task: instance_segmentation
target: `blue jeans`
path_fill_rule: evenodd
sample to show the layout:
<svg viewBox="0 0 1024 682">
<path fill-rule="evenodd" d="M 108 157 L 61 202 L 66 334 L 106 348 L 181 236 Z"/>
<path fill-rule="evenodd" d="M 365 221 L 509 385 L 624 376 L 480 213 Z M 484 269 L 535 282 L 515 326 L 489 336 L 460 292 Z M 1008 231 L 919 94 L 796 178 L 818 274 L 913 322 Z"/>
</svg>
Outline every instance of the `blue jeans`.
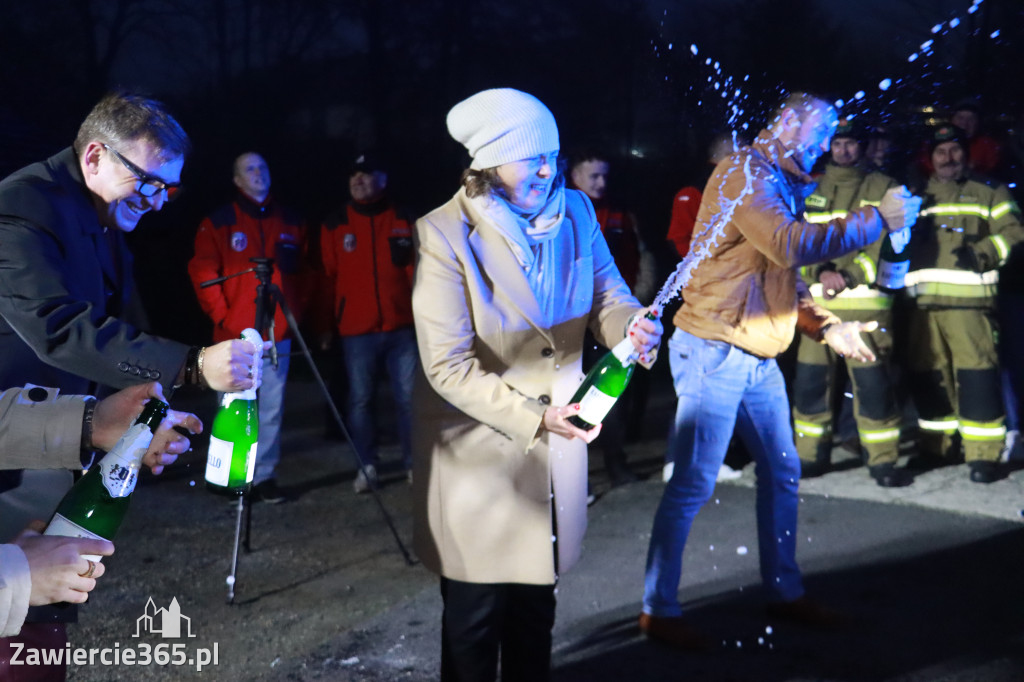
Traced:
<svg viewBox="0 0 1024 682">
<path fill-rule="evenodd" d="M 254 485 L 276 477 L 275 471 L 281 457 L 281 428 L 283 413 L 283 404 L 285 387 L 290 361 L 291 339 L 276 342 L 279 366 L 275 369 L 271 364 L 269 355 L 264 356 L 262 383 L 258 393 L 259 427 L 257 453 L 253 481 Z"/>
<path fill-rule="evenodd" d="M 410 470 L 412 465 L 411 448 L 411 402 L 414 377 L 418 367 L 418 353 L 413 327 L 408 327 L 392 331 L 342 337 L 345 370 L 348 378 L 348 398 L 346 404 L 346 424 L 358 453 L 365 464 L 378 464 L 375 434 L 374 401 L 375 388 L 380 378 L 382 364 L 386 368 L 397 411 L 397 425 L 405 469 Z"/>
<path fill-rule="evenodd" d="M 803 595 L 801 576 L 795 558 L 800 463 L 795 448 L 784 381 L 774 359 L 761 359 L 725 342 L 704 340 L 677 328 L 669 342 L 670 363 L 678 399 L 674 437 L 671 441 L 675 466 L 655 516 L 647 560 L 643 611 L 651 615 L 670 618 L 683 613 L 678 597 L 684 547 L 694 518 L 711 496 L 735 427 L 754 460 L 757 480 L 756 505 L 761 577 L 772 601 L 790 601 Z"/>
</svg>

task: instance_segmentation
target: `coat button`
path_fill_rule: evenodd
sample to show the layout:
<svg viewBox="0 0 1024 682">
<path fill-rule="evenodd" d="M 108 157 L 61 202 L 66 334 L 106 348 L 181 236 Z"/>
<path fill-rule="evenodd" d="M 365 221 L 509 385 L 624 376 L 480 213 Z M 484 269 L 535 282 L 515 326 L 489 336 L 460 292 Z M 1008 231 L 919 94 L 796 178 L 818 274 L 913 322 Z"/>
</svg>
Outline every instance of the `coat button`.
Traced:
<svg viewBox="0 0 1024 682">
<path fill-rule="evenodd" d="M 46 400 L 48 396 L 47 390 L 37 386 L 30 389 L 27 393 L 27 398 L 33 402 L 41 402 Z"/>
<path fill-rule="evenodd" d="M 542 356 L 547 358 L 548 357 L 552 357 L 554 354 L 554 350 L 548 347 L 545 347 L 541 352 Z"/>
<path fill-rule="evenodd" d="M 138 376 L 141 374 L 141 370 L 137 367 L 132 367 L 130 371 L 130 373 L 136 376 Z"/>
<path fill-rule="evenodd" d="M 120 371 L 124 372 L 128 372 L 130 367 L 128 363 L 123 361 L 117 365 L 117 366 Z"/>
<path fill-rule="evenodd" d="M 551 397 L 545 394 L 540 396 L 539 395 L 539 400 L 542 404 L 549 405 L 551 404 Z"/>
</svg>

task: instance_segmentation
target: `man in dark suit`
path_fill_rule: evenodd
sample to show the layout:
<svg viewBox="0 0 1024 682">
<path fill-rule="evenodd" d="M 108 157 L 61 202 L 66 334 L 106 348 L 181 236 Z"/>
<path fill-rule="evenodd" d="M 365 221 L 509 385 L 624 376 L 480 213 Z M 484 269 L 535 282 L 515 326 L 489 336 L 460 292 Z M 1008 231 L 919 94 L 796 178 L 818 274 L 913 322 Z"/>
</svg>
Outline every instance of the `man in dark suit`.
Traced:
<svg viewBox="0 0 1024 682">
<path fill-rule="evenodd" d="M 30 165 L 0 182 L 0 386 L 43 384 L 74 393 L 96 394 L 99 387 L 120 388 L 156 380 L 168 391 L 183 383 L 200 383 L 218 391 L 235 391 L 251 387 L 258 378 L 260 363 L 257 351 L 247 341 L 227 341 L 204 349 L 145 334 L 146 320 L 133 284 L 132 261 L 123 238 L 149 210 L 159 210 L 180 188 L 180 176 L 190 144 L 187 135 L 160 103 L 133 95 L 113 94 L 102 99 L 83 122 L 73 146 L 40 163 Z M 0 542 L 7 542 L 33 519 L 47 520 L 72 481 L 69 470 L 0 470 Z M 73 608 L 29 615 L 29 624 L 67 620 Z M 22 637 L 34 635 L 30 626 L 22 629 Z M 0 638 L 0 665 L 6 640 Z M 44 628 L 51 644 L 54 628 Z M 91 453 L 83 453 L 83 464 L 87 466 Z"/>
</svg>

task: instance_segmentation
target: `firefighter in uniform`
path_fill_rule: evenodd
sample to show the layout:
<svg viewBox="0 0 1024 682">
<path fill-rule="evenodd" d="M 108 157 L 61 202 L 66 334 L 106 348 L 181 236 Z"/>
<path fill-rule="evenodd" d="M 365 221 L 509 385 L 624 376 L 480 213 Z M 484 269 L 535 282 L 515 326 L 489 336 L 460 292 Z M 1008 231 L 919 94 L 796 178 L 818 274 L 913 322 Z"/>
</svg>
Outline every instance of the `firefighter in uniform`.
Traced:
<svg viewBox="0 0 1024 682">
<path fill-rule="evenodd" d="M 909 484 L 912 479 L 904 469 L 897 469 L 900 415 L 889 365 L 892 349 L 891 324 L 893 297 L 874 287 L 881 240 L 833 261 L 800 268 L 816 303 L 827 308 L 844 321 L 878 321 L 878 329 L 862 334 L 876 356 L 876 361 L 848 364 L 853 389 L 854 411 L 862 451 L 866 453 L 870 474 L 881 487 L 897 487 Z M 800 340 L 794 386 L 793 413 L 797 447 L 804 478 L 823 474 L 830 465 L 834 398 L 837 388 L 837 354 L 825 345 L 804 337 Z M 841 120 L 831 143 L 831 157 L 815 191 L 806 199 L 805 219 L 810 222 L 826 223 L 864 206 L 878 206 L 886 191 L 898 184 L 890 176 L 862 168 L 863 145 L 862 132 L 852 121 Z"/>
<path fill-rule="evenodd" d="M 914 303 L 909 317 L 909 368 L 919 420 L 919 456 L 926 467 L 958 459 L 961 445 L 973 482 L 988 483 L 1003 477 L 998 461 L 1005 434 L 993 320 L 998 269 L 1006 260 L 1012 246 L 1024 237 L 1020 211 L 1006 187 L 983 182 L 967 175 L 967 143 L 963 131 L 950 124 L 938 127 L 929 143 L 934 171 L 925 189 L 925 207 L 911 243 L 911 266 L 907 278 L 907 291 Z"/>
</svg>

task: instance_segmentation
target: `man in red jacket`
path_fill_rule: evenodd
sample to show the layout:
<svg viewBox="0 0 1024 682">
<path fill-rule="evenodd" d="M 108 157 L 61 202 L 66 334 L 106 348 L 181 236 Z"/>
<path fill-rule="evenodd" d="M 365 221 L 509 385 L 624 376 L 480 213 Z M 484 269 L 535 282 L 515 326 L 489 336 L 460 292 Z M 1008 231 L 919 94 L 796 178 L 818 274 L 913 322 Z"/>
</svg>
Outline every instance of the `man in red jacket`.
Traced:
<svg viewBox="0 0 1024 682">
<path fill-rule="evenodd" d="M 569 174 L 571 186 L 584 192 L 593 204 L 598 223 L 620 273 L 634 295 L 642 302 L 649 301 L 654 293 L 654 256 L 645 248 L 634 214 L 609 201 L 606 195 L 610 164 L 606 155 L 596 150 L 585 150 L 571 157 Z M 627 437 L 627 429 L 634 424 L 638 426 L 646 406 L 648 386 L 646 373 L 636 373 L 628 387 L 604 420 L 602 432 L 595 444 L 602 449 L 606 472 L 613 487 L 637 481 L 637 476 L 629 469 L 624 448 Z M 584 350 L 584 368 L 589 370 L 606 352 L 588 333 Z"/>
<path fill-rule="evenodd" d="M 251 257 L 274 258 L 272 282 L 280 288 L 291 311 L 298 319 L 305 307 L 307 238 L 305 227 L 297 213 L 278 204 L 270 195 L 271 177 L 266 161 L 256 152 L 246 152 L 235 159 L 233 181 L 239 192 L 234 201 L 219 208 L 201 222 L 195 241 L 195 253 L 188 268 L 200 305 L 214 322 L 214 340 L 237 339 L 245 328 L 255 326 L 257 277 L 249 273 L 206 288 L 199 287 L 203 282 L 252 268 Z M 281 455 L 280 436 L 284 392 L 291 346 L 290 329 L 283 313 L 278 306 L 273 321 L 259 330 L 267 341 L 272 328 L 277 351 L 277 367 L 265 362 L 259 398 L 260 433 L 253 483 L 253 499 L 278 504 L 287 499 L 277 486 L 275 470 Z"/>
<path fill-rule="evenodd" d="M 348 387 L 346 422 L 359 456 L 365 464 L 353 484 L 357 493 L 365 492 L 377 482 L 377 457 L 373 409 L 374 394 L 382 366 L 387 368 L 397 415 L 397 425 L 403 456 L 403 468 L 411 474 L 410 420 L 412 387 L 418 361 L 412 314 L 411 297 L 414 257 L 411 228 L 413 220 L 392 204 L 386 193 L 388 176 L 381 162 L 369 154 L 360 154 L 349 172 L 350 202 L 325 222 L 321 231 L 321 248 L 324 270 L 333 292 L 332 314 L 341 342 Z"/>
</svg>

